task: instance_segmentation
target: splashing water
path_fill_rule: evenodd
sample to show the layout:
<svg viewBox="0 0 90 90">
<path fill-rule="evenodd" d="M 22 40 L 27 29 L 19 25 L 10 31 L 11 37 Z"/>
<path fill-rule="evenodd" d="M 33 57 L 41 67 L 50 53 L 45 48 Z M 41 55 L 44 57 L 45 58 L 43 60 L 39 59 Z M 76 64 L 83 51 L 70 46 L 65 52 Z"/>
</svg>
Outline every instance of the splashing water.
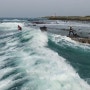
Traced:
<svg viewBox="0 0 90 90">
<path fill-rule="evenodd" d="M 58 36 L 56 35 L 45 32 L 42 32 L 38 29 L 27 27 L 24 26 L 23 23 L 17 23 L 17 22 L 15 23 L 4 23 L 1 25 L 0 26 L 0 30 L 4 29 L 3 30 L 3 34 L 0 37 L 0 90 L 90 90 L 90 85 L 88 85 L 86 81 L 82 79 L 76 71 L 68 61 L 67 63 L 67 58 L 63 57 L 56 51 L 50 48 L 49 45 L 50 40 L 53 41 L 54 44 L 56 44 L 60 45 L 60 42 L 62 42 L 60 47 L 64 48 L 65 44 L 68 46 L 72 47 L 74 44 L 74 48 L 78 46 L 79 48 L 80 43 L 77 43 L 73 41 L 66 37 L 61 36 L 59 35 L 57 40 L 54 38 Z M 23 27 L 23 29 L 22 31 L 18 31 L 16 27 L 19 24 Z M 89 46 L 86 46 L 85 50 L 90 48 Z M 84 46 L 82 45 L 80 48 L 81 48 Z"/>
</svg>

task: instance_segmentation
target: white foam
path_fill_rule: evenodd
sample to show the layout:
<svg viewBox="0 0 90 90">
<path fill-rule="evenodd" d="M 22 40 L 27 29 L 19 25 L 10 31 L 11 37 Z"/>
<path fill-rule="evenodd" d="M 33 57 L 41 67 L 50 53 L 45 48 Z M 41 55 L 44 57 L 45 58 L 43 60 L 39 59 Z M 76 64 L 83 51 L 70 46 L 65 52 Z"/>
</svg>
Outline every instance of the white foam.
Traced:
<svg viewBox="0 0 90 90">
<path fill-rule="evenodd" d="M 30 53 L 28 53 L 21 51 L 20 54 L 22 57 L 22 61 L 20 62 L 22 62 L 20 66 L 21 67 L 26 70 L 27 75 L 31 77 L 29 78 L 33 80 L 28 83 L 28 84 L 23 87 L 22 86 L 22 90 L 24 89 L 37 90 L 90 90 L 90 86 L 83 80 L 82 80 L 72 67 L 67 63 L 65 59 L 60 56 L 55 52 L 51 50 L 48 48 L 46 48 L 48 40 L 48 37 L 46 33 L 44 33 L 37 31 L 37 34 L 36 31 L 32 31 L 31 33 L 33 37 L 31 41 L 28 43 L 30 43 L 29 45 L 31 49 Z M 35 54 L 30 54 L 33 52 Z"/>
<path fill-rule="evenodd" d="M 4 68 L 6 69 L 1 69 L 0 72 L 0 79 L 6 74 L 14 70 L 13 68 Z M 2 72 L 3 72 L 3 73 L 2 74 Z"/>
<path fill-rule="evenodd" d="M 1 28 L 5 31 L 13 30 L 17 30 L 17 26 L 20 25 L 22 27 L 25 25 L 23 23 L 15 22 L 11 23 L 13 22 L 4 22 L 0 24 L 0 28 Z"/>
<path fill-rule="evenodd" d="M 87 43 L 81 43 L 77 41 L 73 40 L 70 38 L 66 36 L 63 36 L 54 34 L 52 35 L 52 39 L 55 43 L 59 44 L 57 43 L 62 42 L 58 45 L 64 46 L 65 45 L 75 48 L 79 48 L 78 47 L 83 49 L 84 50 L 90 50 L 90 45 Z"/>
<path fill-rule="evenodd" d="M 50 23 L 52 25 L 57 25 L 70 26 L 82 27 L 86 27 L 90 28 L 90 23 L 77 22 L 73 21 L 62 21 L 58 20 L 57 22 L 56 20 Z"/>
<path fill-rule="evenodd" d="M 33 32 L 34 32 L 34 36 L 30 42 L 28 43 L 30 43 L 30 47 L 35 48 L 40 48 L 46 46 L 48 41 L 47 32 L 42 32 L 38 30 L 38 32 L 35 30 L 36 31 L 32 31 L 31 34 L 33 34 Z M 33 36 L 33 35 L 32 35 L 32 36 Z"/>
<path fill-rule="evenodd" d="M 9 53 L 14 56 L 21 58 L 19 59 L 20 63 L 18 67 L 19 68 L 23 69 L 23 73 L 24 71 L 28 77 L 28 79 L 31 81 L 26 84 L 22 86 L 22 90 L 90 90 L 90 86 L 82 79 L 79 76 L 76 72 L 70 65 L 70 64 L 66 62 L 66 60 L 62 57 L 58 55 L 59 54 L 51 50 L 47 47 L 48 45 L 48 36 L 47 32 L 42 32 L 39 30 L 38 29 L 36 30 L 33 29 L 32 31 L 31 28 L 29 32 L 28 30 L 28 35 L 24 34 L 22 35 L 24 39 L 25 38 L 32 38 L 24 45 L 26 46 L 20 49 L 19 47 L 14 53 L 12 52 Z M 15 76 L 11 76 L 6 79 L 2 81 L 0 81 L 0 90 L 4 90 L 8 88 L 14 84 L 16 82 L 14 81 L 12 81 Z M 0 77 L 2 78 L 4 74 L 5 74 L 15 69 L 11 68 L 6 68 L 3 73 L 2 73 Z M 61 39 L 69 42 L 75 43 L 77 43 L 73 41 L 66 37 L 60 37 L 58 40 L 61 38 Z M 13 45 L 11 41 L 7 43 L 8 47 L 18 44 L 18 42 L 13 43 Z M 27 49 L 28 49 L 28 51 L 24 51 Z M 11 50 L 13 49 L 11 48 L 10 48 Z M 10 57 L 10 55 L 7 56 Z M 4 59 L 5 58 L 1 59 L 4 60 Z M 28 27 L 27 29 L 29 29 Z M 52 37 L 54 37 L 53 35 Z M 56 40 L 55 42 L 57 42 Z"/>
<path fill-rule="evenodd" d="M 6 79 L 2 81 L 0 81 L 0 90 L 5 90 L 11 86 L 12 84 L 12 80 L 8 78 L 9 79 Z"/>
<path fill-rule="evenodd" d="M 50 89 L 51 90 L 58 90 L 62 89 L 63 90 L 68 90 L 66 89 L 71 90 L 69 89 L 74 90 L 89 90 L 90 88 L 89 84 L 88 86 L 86 82 L 82 80 L 70 65 L 66 63 L 64 59 L 59 56 L 58 55 L 58 54 L 47 49 L 48 50 L 44 50 L 44 53 L 48 53 L 48 55 L 45 54 L 45 56 L 39 55 L 41 56 L 37 56 L 37 57 L 33 55 L 33 56 L 30 57 L 29 54 L 27 57 L 27 55 L 25 56 L 24 54 L 22 66 L 25 65 L 27 65 L 22 68 L 26 68 L 25 69 L 27 73 L 33 81 L 30 81 L 30 83 L 28 83 L 28 87 L 26 88 L 30 88 L 31 85 L 33 89 L 36 85 L 37 86 L 37 90 L 44 89 L 42 90 L 46 90 L 46 88 Z M 43 61 L 40 61 L 44 63 L 41 63 L 35 66 L 34 65 L 36 61 L 40 60 L 40 59 Z M 45 84 L 41 84 L 41 82 L 43 83 Z M 23 88 L 21 89 L 23 90 Z"/>
</svg>

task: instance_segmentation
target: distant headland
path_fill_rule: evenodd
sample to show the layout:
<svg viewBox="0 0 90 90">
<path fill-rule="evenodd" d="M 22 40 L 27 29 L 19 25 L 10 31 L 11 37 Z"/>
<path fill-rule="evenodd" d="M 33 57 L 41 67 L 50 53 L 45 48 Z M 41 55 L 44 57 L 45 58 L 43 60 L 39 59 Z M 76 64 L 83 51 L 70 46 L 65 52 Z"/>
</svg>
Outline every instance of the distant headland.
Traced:
<svg viewBox="0 0 90 90">
<path fill-rule="evenodd" d="M 49 20 L 71 20 L 84 21 L 90 21 L 90 16 L 47 16 L 43 18 L 47 18 Z"/>
</svg>

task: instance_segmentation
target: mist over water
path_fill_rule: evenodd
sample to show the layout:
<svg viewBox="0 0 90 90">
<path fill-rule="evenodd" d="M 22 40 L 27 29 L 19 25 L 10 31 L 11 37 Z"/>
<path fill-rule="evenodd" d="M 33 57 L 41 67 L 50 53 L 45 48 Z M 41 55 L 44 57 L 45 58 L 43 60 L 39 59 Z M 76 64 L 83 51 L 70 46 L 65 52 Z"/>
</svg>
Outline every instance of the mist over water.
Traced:
<svg viewBox="0 0 90 90">
<path fill-rule="evenodd" d="M 6 22 L 0 23 L 0 90 L 90 90 L 90 55 L 90 45 L 88 44 L 82 44 L 78 42 L 72 40 L 68 37 L 64 36 L 62 36 L 59 34 L 57 35 L 54 30 L 46 32 L 41 32 L 41 30 L 39 28 L 27 27 L 25 25 L 26 22 L 22 22 L 14 21 L 16 22 L 10 21 L 12 22 Z M 19 25 L 23 28 L 22 31 L 18 31 L 17 29 L 17 25 Z M 53 23 L 55 22 L 52 22 L 51 25 L 52 27 L 56 27 Z M 65 25 L 66 28 L 66 25 L 64 24 L 63 23 L 62 28 Z M 76 25 L 76 22 L 75 24 L 72 25 Z M 51 24 L 47 25 L 48 26 Z"/>
</svg>

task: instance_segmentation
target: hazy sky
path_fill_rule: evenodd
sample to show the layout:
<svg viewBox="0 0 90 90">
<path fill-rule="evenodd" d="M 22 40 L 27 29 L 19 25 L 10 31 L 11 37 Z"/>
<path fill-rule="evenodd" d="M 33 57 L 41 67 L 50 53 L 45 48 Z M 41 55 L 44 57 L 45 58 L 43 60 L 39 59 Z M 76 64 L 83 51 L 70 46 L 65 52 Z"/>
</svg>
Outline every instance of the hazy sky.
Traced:
<svg viewBox="0 0 90 90">
<path fill-rule="evenodd" d="M 70 16 L 74 15 L 75 16 L 79 16 L 90 15 L 90 0 L 0 0 L 0 17 L 35 17 L 48 16 L 55 15 L 55 12 L 57 16 Z"/>
</svg>

